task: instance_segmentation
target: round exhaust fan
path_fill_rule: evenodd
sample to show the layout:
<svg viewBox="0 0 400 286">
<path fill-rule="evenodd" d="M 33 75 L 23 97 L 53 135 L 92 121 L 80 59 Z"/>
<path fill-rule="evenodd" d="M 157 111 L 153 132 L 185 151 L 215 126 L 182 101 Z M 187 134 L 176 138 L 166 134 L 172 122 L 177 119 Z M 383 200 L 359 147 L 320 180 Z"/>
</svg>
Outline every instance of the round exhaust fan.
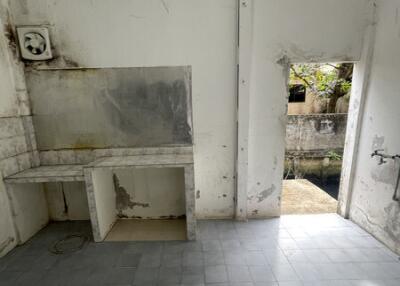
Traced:
<svg viewBox="0 0 400 286">
<path fill-rule="evenodd" d="M 44 37 L 38 33 L 31 32 L 24 35 L 24 45 L 25 49 L 26 49 L 34 55 L 40 55 L 44 53 L 46 49 L 46 41 Z"/>
<path fill-rule="evenodd" d="M 22 27 L 17 27 L 18 39 L 21 52 L 21 55 L 23 59 L 35 61 L 51 59 L 52 57 L 49 34 L 46 27 L 36 26 L 24 26 Z"/>
</svg>

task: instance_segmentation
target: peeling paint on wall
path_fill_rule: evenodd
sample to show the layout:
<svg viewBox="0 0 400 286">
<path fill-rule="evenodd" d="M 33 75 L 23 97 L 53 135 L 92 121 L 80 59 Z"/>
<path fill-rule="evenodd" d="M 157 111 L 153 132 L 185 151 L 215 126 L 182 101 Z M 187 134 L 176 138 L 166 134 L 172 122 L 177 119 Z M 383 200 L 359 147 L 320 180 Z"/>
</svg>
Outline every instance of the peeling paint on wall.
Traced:
<svg viewBox="0 0 400 286">
<path fill-rule="evenodd" d="M 383 145 L 385 141 L 385 137 L 383 136 L 381 136 L 375 135 L 372 142 L 371 151 L 377 150 L 378 149 L 382 149 L 383 147 Z"/>
<path fill-rule="evenodd" d="M 140 217 L 151 219 L 173 217 L 180 217 L 186 213 L 185 205 L 184 172 L 183 168 L 145 168 L 136 170 L 123 169 L 114 171 L 114 182 L 116 193 L 116 197 L 117 213 L 119 217 L 130 218 Z"/>
<path fill-rule="evenodd" d="M 273 193 L 274 193 L 274 192 L 276 188 L 274 184 L 272 184 L 270 188 L 264 190 L 258 194 L 257 195 L 256 197 L 259 203 L 266 199 Z"/>
<path fill-rule="evenodd" d="M 393 164 L 392 162 L 388 163 L 374 166 L 371 170 L 371 178 L 377 182 L 383 183 L 388 185 L 392 188 L 394 189 L 395 188 L 398 169 L 398 168 L 397 164 Z"/>
<path fill-rule="evenodd" d="M 125 189 L 124 187 L 120 186 L 119 180 L 116 174 L 113 174 L 113 178 L 114 186 L 116 194 L 116 206 L 118 213 L 119 216 L 121 216 L 123 211 L 127 209 L 128 208 L 132 209 L 136 206 L 142 207 L 145 208 L 150 206 L 149 203 L 134 202 L 131 197 Z"/>
</svg>

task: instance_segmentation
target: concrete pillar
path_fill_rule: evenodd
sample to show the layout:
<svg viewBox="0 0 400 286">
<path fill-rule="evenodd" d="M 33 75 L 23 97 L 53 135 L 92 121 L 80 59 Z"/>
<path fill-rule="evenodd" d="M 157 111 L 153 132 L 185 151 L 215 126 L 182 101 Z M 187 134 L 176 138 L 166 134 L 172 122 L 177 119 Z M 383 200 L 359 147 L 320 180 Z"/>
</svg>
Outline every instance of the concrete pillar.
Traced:
<svg viewBox="0 0 400 286">
<path fill-rule="evenodd" d="M 238 126 L 237 165 L 237 183 L 236 202 L 235 217 L 239 220 L 247 220 L 247 190 L 248 156 L 249 117 L 249 111 L 250 89 L 249 84 L 250 80 L 251 58 L 252 36 L 252 24 L 253 4 L 252 0 L 239 0 L 239 29 L 238 58 L 239 62 L 238 67 L 238 115 L 237 122 Z"/>
</svg>

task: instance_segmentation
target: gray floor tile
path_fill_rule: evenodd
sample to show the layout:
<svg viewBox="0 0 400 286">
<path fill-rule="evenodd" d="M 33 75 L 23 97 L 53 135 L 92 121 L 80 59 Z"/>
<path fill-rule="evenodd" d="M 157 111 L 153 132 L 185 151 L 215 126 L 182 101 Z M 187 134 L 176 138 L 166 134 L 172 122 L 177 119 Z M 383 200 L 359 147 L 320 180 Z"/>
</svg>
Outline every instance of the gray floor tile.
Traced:
<svg viewBox="0 0 400 286">
<path fill-rule="evenodd" d="M 164 267 L 170 266 L 168 267 L 177 266 L 182 266 L 182 253 L 178 253 L 164 253 L 161 260 L 161 266 L 166 266 Z"/>
<path fill-rule="evenodd" d="M 220 265 L 216 266 L 206 266 L 205 269 L 205 282 L 208 283 L 219 283 L 228 282 L 228 278 L 226 269 L 225 265 Z"/>
<path fill-rule="evenodd" d="M 52 255 L 47 249 L 56 240 L 68 234 L 90 230 L 90 223 L 61 223 L 51 224 L 23 246 L 18 247 L 0 260 L 0 286 L 29 286 L 33 285 L 48 286 L 130 286 L 134 285 L 203 286 L 207 285 L 284 286 L 400 286 L 400 262 L 397 256 L 364 231 L 353 224 L 335 215 L 314 215 L 312 216 L 284 216 L 278 219 L 260 220 L 251 220 L 247 223 L 226 220 L 216 221 L 199 221 L 199 240 L 195 242 L 176 241 L 156 242 L 117 242 L 89 243 L 81 250 L 75 253 L 60 255 Z"/>
<path fill-rule="evenodd" d="M 182 284 L 186 284 L 187 285 L 191 284 L 195 285 L 198 284 L 202 284 L 206 281 L 205 280 L 204 274 L 183 274 L 182 279 Z"/>
<path fill-rule="evenodd" d="M 159 270 L 160 270 L 157 266 L 156 268 L 152 267 L 139 267 L 136 271 L 135 275 L 134 276 L 134 284 L 138 285 L 142 285 L 154 283 L 158 280 L 159 274 Z"/>
<path fill-rule="evenodd" d="M 250 273 L 252 278 L 254 282 L 272 282 L 276 281 L 271 269 L 269 267 L 263 266 L 249 266 Z"/>
<path fill-rule="evenodd" d="M 229 265 L 228 267 L 227 265 L 228 279 L 231 282 L 251 282 L 252 280 L 249 270 L 247 266 Z"/>
<path fill-rule="evenodd" d="M 138 253 L 130 254 L 132 253 L 123 253 L 119 258 L 117 263 L 116 266 L 119 267 L 138 267 L 140 261 L 142 256 L 142 254 Z"/>
<path fill-rule="evenodd" d="M 208 266 L 214 265 L 218 265 L 225 264 L 224 254 L 221 252 L 215 251 L 217 252 L 205 252 L 204 255 L 204 264 Z"/>
</svg>

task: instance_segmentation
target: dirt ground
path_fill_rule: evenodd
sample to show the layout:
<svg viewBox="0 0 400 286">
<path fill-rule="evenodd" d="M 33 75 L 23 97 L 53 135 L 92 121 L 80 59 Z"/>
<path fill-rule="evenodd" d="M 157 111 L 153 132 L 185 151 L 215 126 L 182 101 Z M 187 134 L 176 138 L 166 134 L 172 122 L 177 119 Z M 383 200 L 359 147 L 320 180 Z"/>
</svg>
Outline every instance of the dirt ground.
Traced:
<svg viewBox="0 0 400 286">
<path fill-rule="evenodd" d="M 283 180 L 283 187 L 281 209 L 281 214 L 308 214 L 331 213 L 336 213 L 337 207 L 337 201 L 321 189 L 306 179 L 296 179 L 292 180 Z"/>
</svg>

